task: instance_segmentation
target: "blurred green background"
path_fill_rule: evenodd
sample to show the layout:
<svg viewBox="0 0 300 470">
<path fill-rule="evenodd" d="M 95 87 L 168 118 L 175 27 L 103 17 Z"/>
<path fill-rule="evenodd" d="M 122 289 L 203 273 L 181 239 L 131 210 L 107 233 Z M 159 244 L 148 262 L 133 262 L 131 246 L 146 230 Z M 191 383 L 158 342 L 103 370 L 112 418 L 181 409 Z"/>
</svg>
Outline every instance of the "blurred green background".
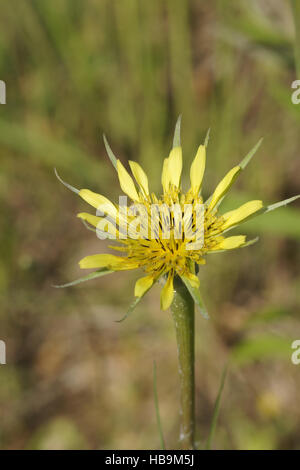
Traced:
<svg viewBox="0 0 300 470">
<path fill-rule="evenodd" d="M 240 161 L 262 135 L 264 143 L 226 201 L 225 207 L 235 207 L 248 197 L 271 203 L 299 193 L 300 173 L 300 107 L 291 103 L 291 82 L 300 77 L 300 1 L 188 0 L 12 0 L 0 3 L 0 77 L 7 85 L 7 105 L 0 105 L 0 208 L 1 212 L 0 317 L 0 338 L 7 342 L 7 365 L 0 366 L 0 448 L 5 449 L 108 449 L 159 449 L 153 394 L 153 362 L 155 358 L 162 423 L 168 448 L 176 446 L 179 424 L 176 344 L 171 315 L 159 310 L 159 288 L 153 288 L 126 323 L 116 323 L 133 299 L 133 288 L 137 273 L 119 273 L 62 291 L 51 286 L 81 277 L 78 262 L 83 256 L 105 250 L 106 246 L 76 219 L 76 213 L 89 208 L 57 181 L 52 168 L 56 167 L 63 178 L 76 187 L 87 187 L 117 200 L 120 192 L 114 170 L 105 154 L 101 133 L 105 132 L 114 151 L 122 160 L 135 159 L 141 163 L 151 178 L 153 190 L 160 190 L 161 165 L 171 146 L 173 129 L 179 112 L 183 114 L 182 129 L 186 185 L 190 163 L 209 126 L 211 130 L 204 193 L 208 196 L 225 172 Z M 261 236 L 258 244 L 244 250 L 212 256 L 200 273 L 202 288 L 212 319 L 208 323 L 197 314 L 197 435 L 201 446 L 207 436 L 221 373 L 226 360 L 231 360 L 213 447 L 221 449 L 273 449 L 300 448 L 300 410 L 299 405 L 300 367 L 291 363 L 291 341 L 300 338 L 299 316 L 300 306 L 300 204 L 295 205 L 245 224 L 244 233 Z"/>
</svg>

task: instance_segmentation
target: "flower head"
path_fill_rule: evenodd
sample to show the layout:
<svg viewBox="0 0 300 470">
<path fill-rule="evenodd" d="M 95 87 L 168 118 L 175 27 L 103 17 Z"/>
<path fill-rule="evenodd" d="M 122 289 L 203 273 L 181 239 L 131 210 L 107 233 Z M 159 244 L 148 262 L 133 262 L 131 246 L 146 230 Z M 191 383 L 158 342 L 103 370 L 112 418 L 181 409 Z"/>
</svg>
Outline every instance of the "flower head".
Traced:
<svg viewBox="0 0 300 470">
<path fill-rule="evenodd" d="M 137 162 L 129 161 L 132 177 L 120 161 L 116 159 L 104 136 L 105 145 L 109 156 L 116 169 L 121 189 L 131 201 L 129 207 L 113 203 L 103 196 L 86 189 L 77 190 L 63 182 L 97 210 L 97 214 L 81 213 L 77 216 L 90 226 L 95 227 L 99 237 L 115 239 L 117 243 L 110 247 L 118 251 L 121 255 L 97 254 L 83 258 L 79 264 L 82 269 L 97 268 L 96 272 L 90 274 L 87 278 L 95 277 L 116 271 L 140 268 L 145 273 L 137 281 L 135 287 L 136 299 L 131 310 L 152 286 L 157 281 L 161 278 L 165 280 L 161 293 L 161 307 L 164 311 L 171 305 L 173 298 L 173 276 L 180 276 L 198 305 L 204 310 L 199 291 L 199 280 L 196 274 L 199 265 L 205 264 L 207 254 L 244 247 L 253 243 L 257 240 L 246 241 L 246 235 L 227 236 L 227 232 L 252 217 L 285 205 L 299 197 L 294 197 L 270 206 L 264 206 L 262 200 L 252 200 L 235 209 L 222 214 L 218 208 L 237 177 L 249 162 L 260 145 L 261 141 L 253 148 L 240 164 L 232 168 L 222 179 L 208 200 L 204 201 L 201 194 L 202 184 L 205 169 L 208 134 L 204 144 L 199 147 L 190 169 L 190 187 L 185 193 L 181 187 L 182 159 L 182 149 L 180 143 L 180 117 L 175 129 L 173 147 L 168 157 L 164 160 L 162 168 L 162 195 L 158 197 L 150 191 L 147 175 Z"/>
</svg>

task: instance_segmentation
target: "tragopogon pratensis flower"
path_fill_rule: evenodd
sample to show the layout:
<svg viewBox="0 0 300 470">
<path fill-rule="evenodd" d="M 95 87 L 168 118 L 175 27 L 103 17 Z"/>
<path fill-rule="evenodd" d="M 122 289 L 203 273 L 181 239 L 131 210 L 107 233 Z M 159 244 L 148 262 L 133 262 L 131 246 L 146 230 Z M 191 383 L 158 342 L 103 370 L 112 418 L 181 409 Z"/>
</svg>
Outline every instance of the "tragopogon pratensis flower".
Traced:
<svg viewBox="0 0 300 470">
<path fill-rule="evenodd" d="M 257 239 L 246 241 L 246 235 L 236 235 L 228 236 L 228 232 L 242 223 L 257 215 L 268 212 L 291 202 L 299 197 L 299 195 L 269 206 L 264 206 L 262 200 L 252 200 L 231 211 L 223 213 L 219 211 L 220 205 L 233 183 L 249 162 L 260 145 L 261 140 L 238 165 L 234 166 L 222 179 L 210 197 L 204 202 L 201 192 L 206 160 L 206 149 L 208 141 L 208 132 L 204 145 L 200 145 L 190 168 L 190 187 L 185 193 L 181 187 L 182 159 L 182 149 L 180 143 L 180 117 L 176 125 L 172 151 L 163 163 L 161 181 L 163 190 L 162 195 L 158 197 L 150 191 L 146 174 L 139 164 L 133 161 L 128 161 L 133 178 L 120 161 L 116 159 L 104 136 L 105 145 L 109 156 L 116 169 L 121 189 L 131 199 L 131 204 L 128 208 L 115 204 L 103 196 L 88 189 L 79 190 L 58 179 L 98 211 L 96 215 L 88 213 L 79 213 L 78 217 L 91 226 L 96 227 L 101 239 L 106 234 L 108 238 L 115 238 L 117 244 L 110 248 L 122 252 L 120 256 L 109 254 L 96 254 L 83 258 L 79 263 L 82 269 L 97 268 L 95 272 L 80 280 L 85 280 L 116 271 L 140 269 L 145 273 L 135 284 L 135 300 L 128 311 L 132 311 L 134 307 L 159 278 L 166 280 L 161 292 L 161 308 L 165 310 L 170 307 L 173 299 L 173 280 L 176 275 L 180 276 L 195 301 L 203 311 L 203 305 L 199 291 L 199 280 L 196 274 L 199 266 L 205 264 L 207 254 L 240 248 L 254 243 Z"/>
</svg>

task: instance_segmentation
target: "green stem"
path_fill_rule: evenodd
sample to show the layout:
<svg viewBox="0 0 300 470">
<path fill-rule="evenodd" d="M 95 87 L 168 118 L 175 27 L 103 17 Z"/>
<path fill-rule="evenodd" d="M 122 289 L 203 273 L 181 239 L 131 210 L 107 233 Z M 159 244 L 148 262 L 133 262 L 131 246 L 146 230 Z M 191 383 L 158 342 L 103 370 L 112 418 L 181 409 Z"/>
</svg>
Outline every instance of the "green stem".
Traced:
<svg viewBox="0 0 300 470">
<path fill-rule="evenodd" d="M 195 344 L 194 311 L 194 302 L 187 289 L 179 277 L 175 277 L 174 282 L 174 291 L 175 289 L 174 299 L 171 308 L 175 326 L 177 342 L 179 369 L 180 391 L 180 415 L 181 419 L 180 428 L 180 441 L 182 449 L 195 449 L 194 441 L 195 425 L 195 379 L 194 366 Z"/>
</svg>

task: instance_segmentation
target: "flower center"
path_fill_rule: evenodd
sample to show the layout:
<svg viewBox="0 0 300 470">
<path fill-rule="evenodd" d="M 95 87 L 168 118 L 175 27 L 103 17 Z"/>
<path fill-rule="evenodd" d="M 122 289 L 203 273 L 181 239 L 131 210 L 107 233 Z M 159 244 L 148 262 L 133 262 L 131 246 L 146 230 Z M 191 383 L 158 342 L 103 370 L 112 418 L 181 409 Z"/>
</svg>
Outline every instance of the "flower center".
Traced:
<svg viewBox="0 0 300 470">
<path fill-rule="evenodd" d="M 159 199 L 153 194 L 147 197 L 140 195 L 140 203 L 129 208 L 128 238 L 120 241 L 124 246 L 114 248 L 125 252 L 128 259 L 135 262 L 146 272 L 159 276 L 173 268 L 179 275 L 189 271 L 191 261 L 200 264 L 205 264 L 204 254 L 223 238 L 220 234 L 222 222 L 222 217 L 217 217 L 216 212 L 209 212 L 201 197 L 194 197 L 191 191 L 183 194 L 174 186 L 170 186 L 170 190 Z"/>
</svg>

